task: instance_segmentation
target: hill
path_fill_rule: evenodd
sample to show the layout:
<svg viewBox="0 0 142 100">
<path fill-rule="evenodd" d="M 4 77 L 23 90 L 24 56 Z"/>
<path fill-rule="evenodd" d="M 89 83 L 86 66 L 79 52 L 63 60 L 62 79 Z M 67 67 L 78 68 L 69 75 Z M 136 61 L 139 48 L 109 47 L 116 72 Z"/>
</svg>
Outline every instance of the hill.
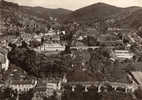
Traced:
<svg viewBox="0 0 142 100">
<path fill-rule="evenodd" d="M 53 21 L 50 17 L 57 18 L 61 15 L 64 15 L 70 13 L 70 11 L 65 9 L 51 9 L 39 7 L 33 7 L 21 6 L 15 3 L 4 1 L 0 1 L 0 10 L 1 14 L 0 19 L 1 20 L 0 24 L 1 28 L 0 29 L 1 34 L 12 34 L 16 35 L 20 33 L 18 32 L 23 32 L 30 33 L 35 31 L 38 32 L 42 32 L 46 31 L 48 27 Z"/>
<path fill-rule="evenodd" d="M 112 15 L 114 15 L 123 11 L 123 9 L 121 8 L 110 5 L 103 3 L 99 3 L 95 4 L 79 9 L 66 16 L 65 17 L 63 20 L 65 22 L 69 20 L 71 20 L 81 23 L 88 23 L 95 22 L 97 19 L 102 18 L 106 18 Z"/>
<path fill-rule="evenodd" d="M 21 6 L 24 11 L 35 16 L 41 17 L 42 18 L 47 19 L 49 16 L 54 18 L 58 18 L 59 16 L 66 15 L 72 12 L 72 11 L 65 9 L 60 8 L 56 9 L 52 9 L 40 7 L 35 7 Z"/>
<path fill-rule="evenodd" d="M 114 25 L 123 26 L 128 26 L 132 27 L 135 26 L 136 28 L 139 24 L 141 19 L 141 14 L 142 8 L 140 7 L 135 6 L 124 8 L 116 7 L 108 4 L 102 3 L 97 3 L 83 8 L 81 8 L 67 15 L 65 15 L 62 21 L 63 22 L 65 23 L 69 21 L 75 21 L 81 24 L 90 25 L 95 24 L 93 23 L 97 23 L 103 19 L 103 20 L 107 22 L 107 24 L 111 24 L 110 23 L 114 26 Z M 138 25 L 134 25 L 137 24 L 138 24 Z"/>
<path fill-rule="evenodd" d="M 131 27 L 137 29 L 142 26 L 142 8 L 140 9 L 135 11 L 128 16 L 124 19 L 120 21 L 120 25 L 128 25 L 126 26 Z"/>
</svg>

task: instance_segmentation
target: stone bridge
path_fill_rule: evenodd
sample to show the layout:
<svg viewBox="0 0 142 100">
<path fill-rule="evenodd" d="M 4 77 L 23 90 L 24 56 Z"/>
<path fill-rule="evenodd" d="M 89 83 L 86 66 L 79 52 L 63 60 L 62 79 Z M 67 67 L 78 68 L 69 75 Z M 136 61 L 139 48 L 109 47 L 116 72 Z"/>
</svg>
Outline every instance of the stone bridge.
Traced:
<svg viewBox="0 0 142 100">
<path fill-rule="evenodd" d="M 88 92 L 89 87 L 93 86 L 97 88 L 98 93 L 104 91 L 102 90 L 103 88 L 107 90 L 110 86 L 113 90 L 118 91 L 116 90 L 120 91 L 121 88 L 121 91 L 126 92 L 124 93 L 130 92 L 134 92 L 137 88 L 137 86 L 133 84 L 120 83 L 116 82 L 110 82 L 104 81 L 106 82 L 70 82 L 63 84 L 63 88 L 65 86 L 70 86 L 72 90 L 72 92 L 74 92 L 76 87 L 79 85 L 84 87 L 84 91 L 87 92 Z"/>
</svg>

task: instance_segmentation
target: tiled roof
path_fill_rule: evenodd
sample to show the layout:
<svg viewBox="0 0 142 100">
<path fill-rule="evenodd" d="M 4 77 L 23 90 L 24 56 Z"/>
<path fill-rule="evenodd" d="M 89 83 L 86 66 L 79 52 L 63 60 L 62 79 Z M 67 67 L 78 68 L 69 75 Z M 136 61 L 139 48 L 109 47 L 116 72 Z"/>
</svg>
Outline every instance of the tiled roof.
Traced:
<svg viewBox="0 0 142 100">
<path fill-rule="evenodd" d="M 86 71 L 83 71 L 77 70 L 68 74 L 67 75 L 67 79 L 69 82 L 73 82 L 77 81 L 81 82 L 88 81 L 99 81 L 103 80 L 103 76 L 100 74 L 99 73 L 93 74 Z"/>
<path fill-rule="evenodd" d="M 16 85 L 24 85 L 33 84 L 35 83 L 31 80 L 25 80 L 21 81 L 17 80 L 13 80 L 12 79 L 11 84 Z"/>
</svg>

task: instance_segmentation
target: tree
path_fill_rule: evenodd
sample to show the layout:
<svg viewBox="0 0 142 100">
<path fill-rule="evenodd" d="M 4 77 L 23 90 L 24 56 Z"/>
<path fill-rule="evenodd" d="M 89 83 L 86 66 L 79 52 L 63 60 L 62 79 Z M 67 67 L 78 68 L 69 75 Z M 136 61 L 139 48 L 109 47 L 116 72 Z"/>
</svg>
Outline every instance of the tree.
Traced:
<svg viewBox="0 0 142 100">
<path fill-rule="evenodd" d="M 106 34 L 108 26 L 106 22 L 106 19 L 102 17 L 103 18 L 99 18 L 95 21 L 96 25 L 95 27 L 100 34 Z"/>
<path fill-rule="evenodd" d="M 90 52 L 91 57 L 89 62 L 91 71 L 94 72 L 98 72 L 96 71 L 101 72 L 105 73 L 104 72 L 106 68 L 107 69 L 106 65 L 110 64 L 110 59 L 109 61 L 110 56 L 110 52 L 109 49 L 108 49 L 104 47 L 98 49 L 91 51 L 93 52 Z"/>
<path fill-rule="evenodd" d="M 8 54 L 8 58 L 11 64 L 13 64 L 20 67 L 30 75 L 37 77 L 44 77 L 42 76 L 46 77 L 52 75 L 54 76 L 59 75 L 59 76 L 63 75 L 63 73 L 67 71 L 67 67 L 65 65 L 64 61 L 60 55 L 53 55 L 47 56 L 43 54 L 38 53 L 34 51 L 27 47 L 23 46 L 16 47 L 12 45 L 13 48 L 12 49 Z"/>
<path fill-rule="evenodd" d="M 0 92 L 0 100 L 16 100 L 17 94 L 17 92 L 12 90 L 11 88 L 3 88 L 5 89 L 1 89 Z"/>
<path fill-rule="evenodd" d="M 70 53 L 70 47 L 71 47 L 74 35 L 74 33 L 75 35 L 78 29 L 78 24 L 74 23 L 70 23 L 68 24 L 64 26 L 66 27 L 64 27 L 67 34 L 65 34 L 66 47 L 65 50 L 66 53 Z"/>
</svg>

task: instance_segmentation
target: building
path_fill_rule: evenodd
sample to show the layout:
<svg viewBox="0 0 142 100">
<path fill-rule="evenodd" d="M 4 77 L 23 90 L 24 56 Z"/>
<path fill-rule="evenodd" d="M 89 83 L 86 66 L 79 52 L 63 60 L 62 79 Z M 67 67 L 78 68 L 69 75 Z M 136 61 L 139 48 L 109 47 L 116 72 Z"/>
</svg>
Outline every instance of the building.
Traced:
<svg viewBox="0 0 142 100">
<path fill-rule="evenodd" d="M 47 95 L 46 92 L 46 82 L 48 81 L 44 80 L 38 80 L 35 90 L 36 92 L 34 94 L 35 99 L 37 97 L 46 96 Z"/>
<path fill-rule="evenodd" d="M 38 97 L 36 98 L 43 97 L 49 97 L 54 95 L 54 93 L 61 90 L 61 82 L 52 80 L 48 80 L 47 79 L 43 80 L 39 80 L 35 89 L 36 91 L 34 95 L 34 97 Z"/>
<path fill-rule="evenodd" d="M 9 65 L 9 61 L 7 57 L 8 51 L 8 49 L 4 48 L 0 48 L 0 59 L 1 69 L 8 70 Z"/>
<path fill-rule="evenodd" d="M 40 35 L 34 35 L 33 38 L 33 40 L 35 40 L 39 42 L 43 41 L 42 40 L 42 36 Z"/>
<path fill-rule="evenodd" d="M 56 33 L 51 27 L 49 31 L 47 32 L 49 33 L 44 34 L 47 35 L 51 36 L 56 35 Z"/>
<path fill-rule="evenodd" d="M 7 79 L 10 80 L 17 80 L 21 81 L 26 79 L 28 76 L 26 72 L 21 68 L 20 67 L 13 64 L 10 64 L 8 70 L 4 72 L 3 78 L 7 80 Z"/>
<path fill-rule="evenodd" d="M 113 57 L 116 61 L 117 58 L 117 60 L 121 60 L 132 59 L 134 55 L 134 54 L 130 52 L 127 50 L 113 50 L 112 53 L 112 59 Z"/>
<path fill-rule="evenodd" d="M 56 83 L 50 82 L 49 81 L 46 85 L 47 90 L 46 91 L 47 95 L 50 96 L 54 95 L 54 93 L 57 89 L 58 91 L 58 84 Z"/>
<path fill-rule="evenodd" d="M 40 52 L 49 52 L 58 51 L 56 52 L 64 51 L 65 50 L 65 46 L 63 46 L 58 43 L 51 43 L 53 44 L 44 43 L 43 45 L 37 48 L 34 48 L 35 51 Z"/>
<path fill-rule="evenodd" d="M 13 90 L 17 90 L 19 92 L 24 92 L 29 91 L 29 90 L 34 88 L 37 84 L 37 81 L 35 80 L 23 80 L 21 81 L 17 80 L 13 80 L 11 81 L 10 82 L 9 87 L 13 89 Z"/>
</svg>

